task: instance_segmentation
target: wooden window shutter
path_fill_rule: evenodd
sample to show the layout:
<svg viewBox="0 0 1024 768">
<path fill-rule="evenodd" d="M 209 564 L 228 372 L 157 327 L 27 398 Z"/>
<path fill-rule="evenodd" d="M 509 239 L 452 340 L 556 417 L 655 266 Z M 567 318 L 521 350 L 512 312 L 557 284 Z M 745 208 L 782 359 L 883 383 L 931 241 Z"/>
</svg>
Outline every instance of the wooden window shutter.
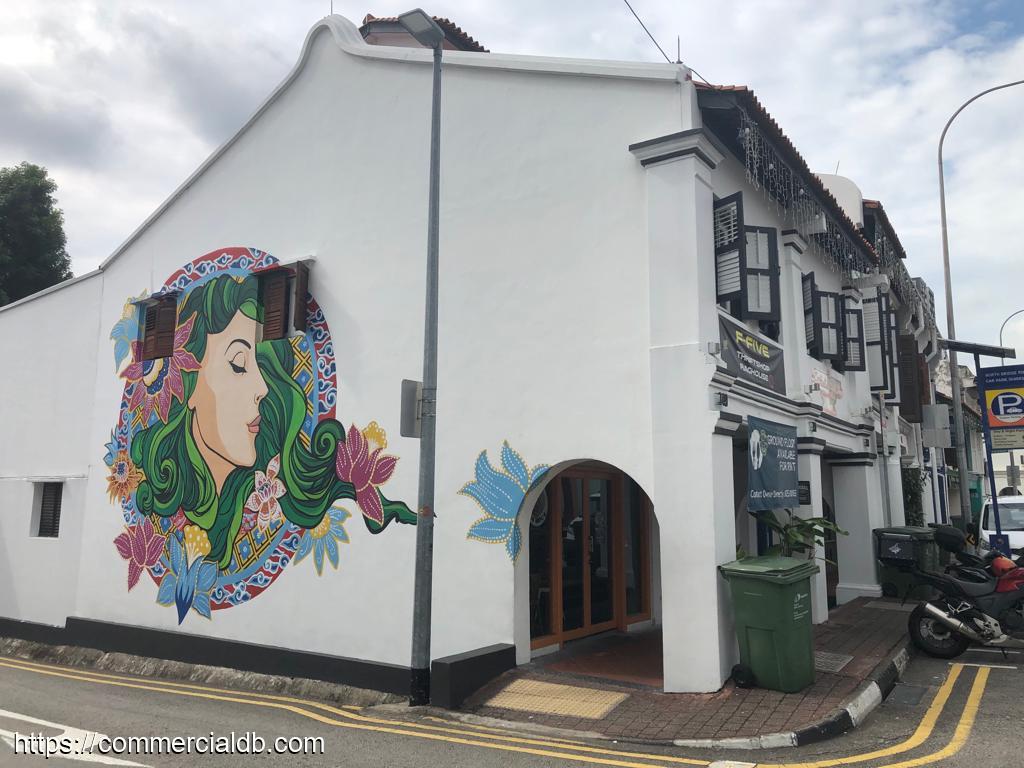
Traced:
<svg viewBox="0 0 1024 768">
<path fill-rule="evenodd" d="M 37 537 L 57 537 L 59 533 L 63 483 L 59 482 L 44 482 L 42 486 L 38 532 Z"/>
<path fill-rule="evenodd" d="M 263 339 L 268 341 L 287 337 L 288 309 L 288 270 L 280 268 L 266 272 L 262 276 L 262 297 L 264 318 L 263 323 Z"/>
<path fill-rule="evenodd" d="M 885 341 L 886 335 L 884 330 L 886 326 L 882 310 L 882 303 L 879 296 L 865 298 L 862 303 L 863 307 L 865 354 L 872 392 L 883 392 L 889 387 L 889 373 L 885 353 Z"/>
<path fill-rule="evenodd" d="M 295 331 L 305 332 L 307 327 L 307 298 L 309 278 L 309 269 L 306 263 L 300 261 L 295 264 L 295 275 L 293 305 L 293 317 L 292 324 Z"/>
<path fill-rule="evenodd" d="M 743 293 L 745 274 L 745 243 L 743 217 L 742 193 L 736 193 L 715 202 L 713 211 L 714 227 L 714 246 L 716 273 L 716 295 L 718 303 L 723 304 L 740 299 Z"/>
<path fill-rule="evenodd" d="M 861 309 L 851 306 L 852 302 L 847 296 L 846 300 L 844 329 L 845 333 L 844 368 L 849 371 L 866 371 L 864 332 L 864 314 Z"/>
<path fill-rule="evenodd" d="M 177 316 L 177 298 L 175 294 L 171 294 L 160 297 L 144 306 L 143 360 L 150 360 L 169 357 L 173 355 Z"/>
<path fill-rule="evenodd" d="M 901 393 L 899 359 L 898 330 L 896 312 L 892 309 L 888 295 L 884 294 L 880 296 L 884 312 L 886 347 L 886 362 L 889 378 L 889 385 L 885 394 L 885 402 L 891 405 L 900 405 L 900 397 Z"/>
<path fill-rule="evenodd" d="M 821 321 L 820 306 L 816 298 L 817 291 L 813 272 L 802 275 L 802 295 L 805 326 L 805 335 L 808 354 L 821 360 Z"/>
<path fill-rule="evenodd" d="M 839 294 L 834 292 L 816 291 L 814 297 L 819 308 L 820 334 L 820 359 L 824 359 L 843 362 L 845 353 L 843 297 Z"/>
<path fill-rule="evenodd" d="M 142 360 L 151 360 L 155 358 L 158 312 L 156 303 L 148 303 L 143 307 L 144 321 L 144 328 L 142 346 Z"/>
<path fill-rule="evenodd" d="M 898 360 L 900 384 L 900 415 L 910 423 L 922 423 L 922 406 L 919 356 L 916 338 L 910 334 L 899 334 L 898 339 Z"/>
<path fill-rule="evenodd" d="M 931 385 L 928 365 L 925 353 L 920 353 L 917 358 L 918 362 L 921 401 L 922 406 L 929 405 L 933 405 L 932 400 Z"/>
<path fill-rule="evenodd" d="M 745 227 L 744 270 L 741 313 L 743 318 L 773 321 L 777 322 L 781 319 L 779 278 L 780 274 L 777 229 L 764 227 Z"/>
</svg>

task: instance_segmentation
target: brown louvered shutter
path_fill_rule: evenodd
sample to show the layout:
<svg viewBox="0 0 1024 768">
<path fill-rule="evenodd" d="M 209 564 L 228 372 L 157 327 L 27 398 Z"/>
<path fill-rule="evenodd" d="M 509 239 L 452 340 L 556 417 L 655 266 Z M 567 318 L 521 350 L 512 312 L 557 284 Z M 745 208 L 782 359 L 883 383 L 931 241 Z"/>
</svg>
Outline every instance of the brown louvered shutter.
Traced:
<svg viewBox="0 0 1024 768">
<path fill-rule="evenodd" d="M 300 261 L 295 264 L 295 276 L 293 306 L 293 326 L 296 331 L 306 332 L 307 297 L 309 277 L 309 270 L 307 264 Z"/>
<path fill-rule="evenodd" d="M 173 356 L 177 316 L 177 308 L 176 295 L 162 297 L 157 305 L 154 358 L 165 358 Z"/>
<path fill-rule="evenodd" d="M 144 328 L 142 350 L 142 360 L 148 360 L 154 359 L 156 346 L 157 310 L 157 304 L 153 303 L 145 304 L 143 309 L 144 317 Z"/>
<path fill-rule="evenodd" d="M 47 482 L 43 484 L 40 509 L 39 524 L 37 535 L 41 537 L 57 537 L 59 533 L 60 516 L 63 484 L 59 482 Z"/>
<path fill-rule="evenodd" d="M 262 278 L 263 310 L 264 314 L 263 327 L 263 339 L 272 340 L 284 338 L 287 334 L 288 272 L 284 269 L 275 269 L 264 273 Z"/>
</svg>

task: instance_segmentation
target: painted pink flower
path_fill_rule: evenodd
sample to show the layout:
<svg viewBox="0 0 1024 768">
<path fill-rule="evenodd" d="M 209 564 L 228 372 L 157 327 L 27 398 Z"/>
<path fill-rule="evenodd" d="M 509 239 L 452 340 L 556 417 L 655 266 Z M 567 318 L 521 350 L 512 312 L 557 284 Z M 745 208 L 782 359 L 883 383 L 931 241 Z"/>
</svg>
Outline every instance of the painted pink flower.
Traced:
<svg viewBox="0 0 1024 768">
<path fill-rule="evenodd" d="M 113 541 L 121 557 L 129 562 L 128 579 L 128 589 L 131 590 L 138 582 L 143 571 L 156 565 L 159 561 L 164 550 L 165 537 L 157 533 L 148 516 L 139 523 L 126 527 L 125 531 L 118 535 Z"/>
<path fill-rule="evenodd" d="M 380 454 L 386 446 L 386 439 L 383 431 L 374 421 L 362 433 L 353 424 L 348 431 L 346 441 L 337 445 L 336 468 L 338 477 L 354 486 L 357 504 L 365 517 L 379 524 L 383 524 L 384 513 L 377 487 L 387 481 L 393 474 L 398 458 Z"/>
<path fill-rule="evenodd" d="M 134 386 L 128 405 L 132 411 L 141 408 L 143 424 L 148 424 L 151 414 L 155 411 L 161 421 L 167 423 L 172 397 L 182 402 L 185 396 L 181 372 L 199 370 L 200 364 L 193 354 L 184 348 L 189 338 L 195 319 L 195 314 L 176 328 L 172 357 L 149 360 L 142 360 L 142 342 L 136 340 L 132 345 L 132 361 L 120 375 Z"/>
<path fill-rule="evenodd" d="M 285 495 L 286 489 L 282 481 L 276 477 L 280 467 L 280 456 L 276 455 L 269 461 L 266 474 L 259 470 L 255 471 L 255 488 L 246 501 L 245 508 L 257 513 L 256 526 L 261 532 L 265 532 L 271 525 L 282 517 L 282 511 L 278 499 Z"/>
</svg>

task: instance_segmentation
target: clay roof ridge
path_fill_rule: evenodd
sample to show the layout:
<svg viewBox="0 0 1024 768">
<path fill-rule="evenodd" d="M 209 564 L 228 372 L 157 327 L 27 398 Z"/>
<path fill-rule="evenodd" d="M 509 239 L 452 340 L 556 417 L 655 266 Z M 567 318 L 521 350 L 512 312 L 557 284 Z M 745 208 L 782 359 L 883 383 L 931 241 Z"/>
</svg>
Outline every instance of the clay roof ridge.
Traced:
<svg viewBox="0 0 1024 768">
<path fill-rule="evenodd" d="M 755 118 L 773 137 L 778 142 L 783 153 L 788 154 L 796 166 L 796 170 L 806 176 L 810 184 L 832 210 L 833 215 L 838 219 L 854 242 L 863 247 L 876 264 L 880 263 L 879 257 L 872 244 L 864 237 L 862 232 L 846 213 L 835 197 L 831 194 L 818 177 L 810 168 L 793 143 L 783 131 L 781 127 L 761 103 L 749 86 L 735 85 L 713 85 L 696 82 L 694 84 L 698 90 L 727 92 L 742 95 L 753 109 Z"/>
<path fill-rule="evenodd" d="M 432 16 L 433 20 L 446 32 L 461 43 L 467 48 L 477 52 L 489 52 L 489 50 L 449 19 L 444 17 Z M 398 16 L 376 17 L 368 12 L 361 22 L 361 28 L 373 22 L 398 23 Z"/>
</svg>

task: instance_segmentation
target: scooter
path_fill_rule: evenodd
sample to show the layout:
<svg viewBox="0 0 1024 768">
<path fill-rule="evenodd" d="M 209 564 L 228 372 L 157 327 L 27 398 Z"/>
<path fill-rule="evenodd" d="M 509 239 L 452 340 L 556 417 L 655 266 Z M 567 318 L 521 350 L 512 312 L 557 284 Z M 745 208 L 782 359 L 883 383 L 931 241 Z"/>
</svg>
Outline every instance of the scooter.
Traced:
<svg viewBox="0 0 1024 768">
<path fill-rule="evenodd" d="M 973 556 L 966 552 L 966 540 L 962 532 L 952 527 L 942 526 L 936 529 L 935 539 L 940 547 L 953 553 L 960 565 L 954 566 L 946 573 L 927 572 L 917 567 L 915 559 L 903 540 L 886 541 L 885 535 L 879 539 L 878 556 L 880 560 L 912 574 L 919 583 L 931 586 L 938 594 L 936 598 L 920 603 L 911 614 L 908 624 L 909 634 L 915 646 L 929 655 L 946 659 L 958 657 L 973 643 L 994 648 L 1024 648 L 1024 569 L 1004 556 Z M 963 573 L 960 569 L 969 569 L 971 574 Z"/>
</svg>

